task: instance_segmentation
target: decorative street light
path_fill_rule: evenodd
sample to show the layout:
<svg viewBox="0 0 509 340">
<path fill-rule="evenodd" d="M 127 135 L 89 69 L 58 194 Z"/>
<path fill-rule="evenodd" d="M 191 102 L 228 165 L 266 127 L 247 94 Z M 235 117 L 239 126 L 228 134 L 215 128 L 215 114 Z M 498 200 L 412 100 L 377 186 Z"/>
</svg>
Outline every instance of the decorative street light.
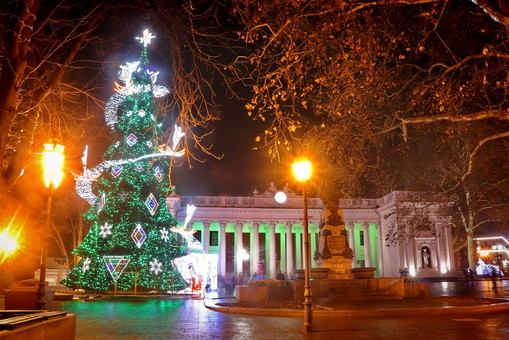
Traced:
<svg viewBox="0 0 509 340">
<path fill-rule="evenodd" d="M 59 144 L 54 143 L 50 140 L 48 143 L 44 144 L 43 159 L 44 168 L 43 172 L 45 185 L 48 189 L 46 216 L 42 246 L 39 281 L 37 296 L 36 306 L 38 310 L 42 310 L 46 309 L 46 304 L 45 295 L 46 291 L 45 287 L 46 273 L 46 267 L 48 234 L 51 216 L 51 205 L 53 192 L 60 184 L 63 177 L 63 173 L 62 169 L 64 160 L 63 150 L 64 152 L 64 146 Z"/>
<path fill-rule="evenodd" d="M 299 158 L 292 165 L 294 175 L 296 179 L 302 183 L 304 222 L 303 228 L 304 240 L 304 270 L 305 274 L 304 291 L 304 318 L 303 331 L 305 333 L 314 331 L 314 327 L 312 315 L 312 295 L 310 281 L 310 251 L 308 227 L 307 199 L 306 188 L 306 184 L 311 176 L 312 167 L 311 162 L 304 158 Z"/>
</svg>

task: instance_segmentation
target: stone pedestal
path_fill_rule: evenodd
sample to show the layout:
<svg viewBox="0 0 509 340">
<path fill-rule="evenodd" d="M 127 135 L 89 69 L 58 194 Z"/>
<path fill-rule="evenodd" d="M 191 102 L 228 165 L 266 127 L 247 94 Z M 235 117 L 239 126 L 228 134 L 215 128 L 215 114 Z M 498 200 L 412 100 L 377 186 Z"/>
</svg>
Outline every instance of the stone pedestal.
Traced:
<svg viewBox="0 0 509 340">
<path fill-rule="evenodd" d="M 336 280 L 354 279 L 354 273 L 352 273 L 352 259 L 348 259 L 339 256 L 335 256 L 329 259 L 323 260 L 323 264 L 325 268 L 330 268 L 329 276 L 327 276 L 331 279 Z"/>
<path fill-rule="evenodd" d="M 353 268 L 352 271 L 353 274 L 355 279 L 363 279 L 368 278 L 366 279 L 373 278 L 374 278 L 374 273 L 376 270 L 376 268 L 372 267 L 365 267 L 361 268 Z"/>
<path fill-rule="evenodd" d="M 329 278 L 338 280 L 345 279 L 353 279 L 354 275 L 351 271 L 353 258 L 352 251 L 347 242 L 345 226 L 343 220 L 343 213 L 341 209 L 333 211 L 326 209 L 323 214 L 324 225 L 320 228 L 319 253 L 320 257 L 319 261 L 324 268 L 330 268 Z"/>
</svg>

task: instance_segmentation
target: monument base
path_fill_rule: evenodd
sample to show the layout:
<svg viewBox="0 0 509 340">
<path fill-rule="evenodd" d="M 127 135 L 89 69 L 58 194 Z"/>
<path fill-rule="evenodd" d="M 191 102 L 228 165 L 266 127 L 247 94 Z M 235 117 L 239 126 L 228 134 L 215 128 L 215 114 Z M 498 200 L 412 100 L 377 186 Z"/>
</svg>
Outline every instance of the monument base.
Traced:
<svg viewBox="0 0 509 340">
<path fill-rule="evenodd" d="M 327 259 L 323 259 L 322 265 L 326 268 L 329 268 L 330 270 L 328 274 L 328 278 L 334 280 L 341 280 L 354 279 L 354 275 L 352 272 L 352 259 L 348 259 L 340 256 L 334 256 Z"/>
</svg>

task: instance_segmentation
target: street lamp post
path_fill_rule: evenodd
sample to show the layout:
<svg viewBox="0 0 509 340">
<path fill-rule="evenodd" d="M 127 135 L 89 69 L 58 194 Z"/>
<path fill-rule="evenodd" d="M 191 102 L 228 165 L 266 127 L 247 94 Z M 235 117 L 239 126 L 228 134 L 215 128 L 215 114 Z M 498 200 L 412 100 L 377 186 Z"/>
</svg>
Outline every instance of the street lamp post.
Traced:
<svg viewBox="0 0 509 340">
<path fill-rule="evenodd" d="M 311 176 L 311 163 L 306 159 L 299 159 L 292 165 L 294 174 L 298 181 L 302 182 L 304 222 L 303 226 L 304 242 L 304 271 L 305 275 L 304 288 L 304 317 L 303 332 L 306 333 L 314 331 L 315 327 L 313 323 L 312 310 L 312 294 L 310 280 L 310 269 L 311 265 L 310 252 L 308 225 L 307 200 L 306 185 L 307 180 L 309 180 Z"/>
<path fill-rule="evenodd" d="M 41 256 L 39 284 L 37 294 L 36 306 L 38 310 L 42 310 L 46 309 L 46 302 L 45 298 L 46 290 L 45 286 L 46 276 L 47 248 L 48 238 L 47 236 L 49 229 L 51 218 L 51 208 L 53 192 L 59 186 L 63 176 L 62 168 L 64 159 L 63 150 L 64 152 L 64 146 L 50 142 L 45 144 L 44 145 L 43 159 L 44 171 L 44 182 L 47 189 L 48 187 L 46 213 L 46 218 L 43 232 L 42 249 Z"/>
</svg>

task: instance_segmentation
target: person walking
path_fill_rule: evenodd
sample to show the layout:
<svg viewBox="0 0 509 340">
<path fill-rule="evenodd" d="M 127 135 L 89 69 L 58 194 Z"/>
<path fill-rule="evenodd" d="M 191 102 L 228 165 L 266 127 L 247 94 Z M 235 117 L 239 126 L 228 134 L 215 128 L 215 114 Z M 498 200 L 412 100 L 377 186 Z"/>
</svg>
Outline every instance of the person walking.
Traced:
<svg viewBox="0 0 509 340">
<path fill-rule="evenodd" d="M 491 276 L 493 285 L 492 289 L 496 290 L 497 288 L 497 282 L 496 284 L 497 278 L 497 271 L 496 267 L 492 266 L 491 271 Z"/>
<path fill-rule="evenodd" d="M 470 268 L 468 268 L 469 273 L 469 277 L 470 283 L 472 287 L 474 286 L 475 272 Z"/>
<path fill-rule="evenodd" d="M 469 286 L 470 284 L 470 279 L 469 268 L 465 268 L 463 271 L 464 277 L 464 282 L 465 286 Z"/>
</svg>

